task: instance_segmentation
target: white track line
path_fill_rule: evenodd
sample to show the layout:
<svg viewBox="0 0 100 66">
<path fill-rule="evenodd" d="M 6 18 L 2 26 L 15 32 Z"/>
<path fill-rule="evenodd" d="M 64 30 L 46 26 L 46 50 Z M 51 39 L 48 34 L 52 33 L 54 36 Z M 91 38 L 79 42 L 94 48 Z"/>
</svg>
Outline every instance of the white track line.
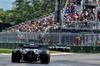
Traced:
<svg viewBox="0 0 100 66">
<path fill-rule="evenodd" d="M 50 55 L 64 55 L 73 54 L 75 53 L 54 53 L 52 54 Z"/>
<path fill-rule="evenodd" d="M 49 55 L 64 55 L 75 54 L 73 53 L 53 53 L 51 54 Z M 11 54 L 1 53 L 3 54 L 0 54 L 1 55 L 13 55 Z"/>
<path fill-rule="evenodd" d="M 10 55 L 12 54 L 2 53 L 0 55 Z"/>
</svg>

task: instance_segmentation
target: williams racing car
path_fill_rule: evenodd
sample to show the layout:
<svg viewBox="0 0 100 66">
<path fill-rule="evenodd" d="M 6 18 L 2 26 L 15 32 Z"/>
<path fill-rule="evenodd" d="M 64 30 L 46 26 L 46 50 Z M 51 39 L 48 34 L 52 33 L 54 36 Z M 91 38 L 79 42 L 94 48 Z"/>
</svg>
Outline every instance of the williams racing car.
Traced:
<svg viewBox="0 0 100 66">
<path fill-rule="evenodd" d="M 50 61 L 50 51 L 46 50 L 39 50 L 40 46 L 38 45 L 20 45 L 20 49 L 14 49 L 12 52 L 12 54 L 11 61 L 14 62 L 29 61 L 31 62 L 34 61 L 40 61 L 42 63 L 47 63 L 47 65 Z"/>
</svg>

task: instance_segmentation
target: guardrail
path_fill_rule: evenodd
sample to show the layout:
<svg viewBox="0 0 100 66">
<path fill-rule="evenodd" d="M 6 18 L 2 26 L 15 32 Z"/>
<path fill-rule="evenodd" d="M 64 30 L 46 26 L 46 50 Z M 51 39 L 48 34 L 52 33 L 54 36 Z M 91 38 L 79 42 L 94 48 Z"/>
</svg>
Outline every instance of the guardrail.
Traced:
<svg viewBox="0 0 100 66">
<path fill-rule="evenodd" d="M 31 44 L 29 43 L 0 43 L 0 48 L 11 49 L 20 48 L 19 45 L 22 44 Z M 54 45 L 42 44 L 35 44 L 33 45 L 38 45 L 42 46 L 43 49 L 48 49 L 49 46 L 53 46 Z"/>
<path fill-rule="evenodd" d="M 69 47 L 69 52 L 73 52 L 82 53 L 100 53 L 100 46 L 66 46 Z M 22 44 L 29 44 L 27 43 L 0 43 L 0 48 L 11 49 L 19 48 L 19 45 Z M 52 46 L 56 46 L 57 45 L 44 44 L 36 44 L 34 45 L 38 45 L 42 46 L 43 49 L 47 49 Z"/>
<path fill-rule="evenodd" d="M 70 46 L 70 52 L 74 52 L 83 53 L 100 53 L 100 46 Z"/>
</svg>

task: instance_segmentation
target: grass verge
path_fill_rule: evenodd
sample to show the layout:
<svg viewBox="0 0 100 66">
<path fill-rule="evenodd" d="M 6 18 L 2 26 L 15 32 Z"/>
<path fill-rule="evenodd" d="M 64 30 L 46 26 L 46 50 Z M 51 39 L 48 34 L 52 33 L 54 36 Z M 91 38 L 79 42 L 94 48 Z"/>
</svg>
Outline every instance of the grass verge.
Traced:
<svg viewBox="0 0 100 66">
<path fill-rule="evenodd" d="M 0 49 L 0 53 L 12 53 L 12 49 Z"/>
<path fill-rule="evenodd" d="M 50 51 L 51 55 L 53 53 L 63 53 L 65 52 L 57 51 Z"/>
</svg>

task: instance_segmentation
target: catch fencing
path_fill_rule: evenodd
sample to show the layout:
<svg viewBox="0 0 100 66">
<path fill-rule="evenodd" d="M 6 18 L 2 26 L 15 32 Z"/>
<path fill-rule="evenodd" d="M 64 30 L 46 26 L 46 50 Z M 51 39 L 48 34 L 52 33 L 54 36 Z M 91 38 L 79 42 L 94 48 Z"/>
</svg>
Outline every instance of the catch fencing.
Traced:
<svg viewBox="0 0 100 66">
<path fill-rule="evenodd" d="M 92 46 L 96 45 L 96 46 L 100 45 L 100 40 L 99 42 L 100 36 L 100 34 L 92 33 L 87 33 L 89 32 L 83 33 L 22 33 L 18 32 L 20 33 L 15 32 L 9 33 L 11 32 L 1 32 L 0 35 L 0 42 L 3 43 L 21 43 L 36 44 L 48 44 L 46 45 L 50 44 L 48 45 L 54 45 L 55 43 L 55 45 L 59 44 L 65 46 L 66 45 L 67 46 L 71 46 L 75 45 L 80 46 Z"/>
</svg>

